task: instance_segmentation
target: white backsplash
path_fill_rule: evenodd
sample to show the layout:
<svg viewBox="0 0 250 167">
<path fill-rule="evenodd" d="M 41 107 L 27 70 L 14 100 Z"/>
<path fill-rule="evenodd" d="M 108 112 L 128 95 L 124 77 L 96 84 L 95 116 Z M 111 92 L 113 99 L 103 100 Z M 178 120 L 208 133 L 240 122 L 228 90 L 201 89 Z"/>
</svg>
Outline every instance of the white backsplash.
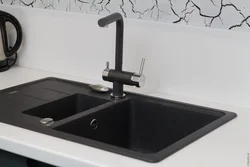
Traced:
<svg viewBox="0 0 250 167">
<path fill-rule="evenodd" d="M 91 14 L 108 15 L 109 13 L 118 12 L 122 13 L 124 17 L 131 18 L 174 23 L 216 28 L 230 29 L 244 31 L 250 31 L 250 0 L 0 0 L 0 4 L 18 5 L 39 8 L 77 12 L 89 13 Z"/>
<path fill-rule="evenodd" d="M 174 24 L 165 24 L 153 22 L 125 19 L 124 40 L 124 58 L 123 69 L 127 71 L 131 71 L 135 72 L 139 70 L 141 58 L 146 58 L 144 73 L 147 77 L 146 84 L 143 88 L 139 89 L 131 86 L 138 91 L 150 91 L 176 95 L 180 97 L 186 97 L 250 108 L 250 58 L 249 53 L 250 33 L 223 30 Z M 101 74 L 106 65 L 106 61 L 110 61 L 110 68 L 114 68 L 115 54 L 115 24 L 110 25 L 108 28 L 100 28 L 97 23 L 99 16 L 68 12 L 25 8 L 2 5 L 0 9 L 13 14 L 20 22 L 23 29 L 24 39 L 20 50 L 17 64 L 24 67 L 32 68 L 94 80 L 98 83 L 105 84 L 111 84 L 102 80 Z"/>
</svg>

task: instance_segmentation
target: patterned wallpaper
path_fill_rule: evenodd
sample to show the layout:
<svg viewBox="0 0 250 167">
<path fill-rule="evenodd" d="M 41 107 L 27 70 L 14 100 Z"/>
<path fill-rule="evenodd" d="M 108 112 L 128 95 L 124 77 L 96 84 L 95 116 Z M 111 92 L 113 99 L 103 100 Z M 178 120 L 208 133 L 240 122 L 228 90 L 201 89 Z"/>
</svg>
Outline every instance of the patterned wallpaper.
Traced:
<svg viewBox="0 0 250 167">
<path fill-rule="evenodd" d="M 228 29 L 244 31 L 250 31 L 250 0 L 0 0 L 0 4 L 16 5 L 54 10 L 60 10 L 95 14 L 104 15 L 108 15 L 109 13 L 118 12 L 122 13 L 124 17 L 165 22 L 169 22 L 179 24 L 186 24 L 188 25 Z"/>
</svg>

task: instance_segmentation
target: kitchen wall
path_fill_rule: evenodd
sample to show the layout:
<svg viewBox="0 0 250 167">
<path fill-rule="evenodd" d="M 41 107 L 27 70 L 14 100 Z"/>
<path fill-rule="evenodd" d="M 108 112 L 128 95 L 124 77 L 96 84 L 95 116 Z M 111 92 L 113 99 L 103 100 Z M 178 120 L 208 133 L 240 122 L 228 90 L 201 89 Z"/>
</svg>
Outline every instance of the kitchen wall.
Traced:
<svg viewBox="0 0 250 167">
<path fill-rule="evenodd" d="M 138 92 L 150 91 L 176 95 L 180 97 L 186 97 L 243 107 L 250 108 L 250 68 L 249 64 L 250 60 L 250 33 L 223 30 L 174 24 L 165 24 L 154 22 L 125 19 L 124 50 L 124 70 L 131 71 L 139 71 L 140 62 L 142 57 L 146 57 L 146 62 L 144 70 L 146 77 L 146 85 L 142 88 L 128 87 L 134 89 Z M 108 28 L 100 28 L 97 23 L 99 16 L 69 12 L 23 8 L 6 5 L 1 5 L 0 9 L 10 13 L 17 17 L 23 27 L 24 37 L 22 47 L 19 52 L 18 66 L 39 69 L 73 76 L 93 80 L 89 83 L 100 83 L 110 87 L 111 83 L 102 81 L 101 74 L 105 66 L 106 61 L 110 61 L 110 68 L 114 68 L 115 34 L 115 24 L 110 25 Z"/>
<path fill-rule="evenodd" d="M 250 0 L 0 0 L 0 3 L 10 5 L 17 5 L 29 7 L 57 10 L 88 13 L 103 15 L 108 15 L 109 13 L 118 12 L 122 13 L 124 17 L 130 18 L 156 21 L 180 24 L 185 24 L 194 26 L 198 26 L 227 29 L 243 31 L 250 31 Z"/>
</svg>

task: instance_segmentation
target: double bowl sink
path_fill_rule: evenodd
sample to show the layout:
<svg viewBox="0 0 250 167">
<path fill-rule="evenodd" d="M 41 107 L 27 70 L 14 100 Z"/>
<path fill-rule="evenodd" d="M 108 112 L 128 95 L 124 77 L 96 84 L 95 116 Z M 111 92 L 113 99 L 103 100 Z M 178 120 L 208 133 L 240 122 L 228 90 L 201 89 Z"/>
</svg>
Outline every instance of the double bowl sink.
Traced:
<svg viewBox="0 0 250 167">
<path fill-rule="evenodd" d="M 236 117 L 235 113 L 196 106 L 188 104 L 161 99 L 132 93 L 127 93 L 127 97 L 122 100 L 111 100 L 108 93 L 102 95 L 87 89 L 87 85 L 81 84 L 86 89 L 80 93 L 73 91 L 66 96 L 23 111 L 22 114 L 41 119 L 50 118 L 54 119 L 54 125 L 47 127 L 42 127 L 50 130 L 49 134 L 58 137 L 115 153 L 131 157 L 149 162 L 158 162 L 167 157 L 191 143 L 222 125 Z M 55 79 L 56 82 L 67 82 L 67 84 L 76 85 L 76 83 L 63 80 Z"/>
</svg>

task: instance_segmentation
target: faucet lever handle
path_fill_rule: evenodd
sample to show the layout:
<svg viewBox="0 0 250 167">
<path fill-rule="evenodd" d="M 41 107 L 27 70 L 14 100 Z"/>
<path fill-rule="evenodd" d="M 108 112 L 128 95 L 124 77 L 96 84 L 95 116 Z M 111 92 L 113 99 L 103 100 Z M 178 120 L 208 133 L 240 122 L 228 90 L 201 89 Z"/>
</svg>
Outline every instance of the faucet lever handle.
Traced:
<svg viewBox="0 0 250 167">
<path fill-rule="evenodd" d="M 109 69 L 109 62 L 107 60 L 106 65 L 106 69 Z"/>
<path fill-rule="evenodd" d="M 140 67 L 139 75 L 142 75 L 143 73 L 145 62 L 145 58 L 142 58 L 141 64 Z"/>
</svg>

